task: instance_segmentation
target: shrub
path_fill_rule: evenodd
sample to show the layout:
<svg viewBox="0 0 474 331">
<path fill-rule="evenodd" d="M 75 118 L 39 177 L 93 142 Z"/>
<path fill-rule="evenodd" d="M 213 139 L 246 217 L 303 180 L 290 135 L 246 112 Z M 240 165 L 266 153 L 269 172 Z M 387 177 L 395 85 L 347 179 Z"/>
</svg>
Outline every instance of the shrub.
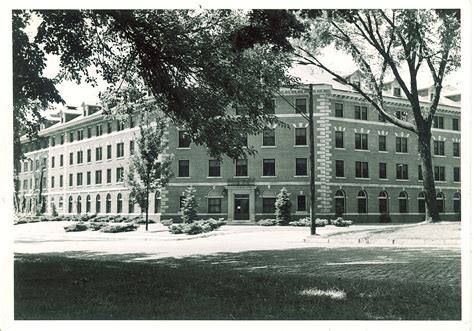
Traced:
<svg viewBox="0 0 474 331">
<path fill-rule="evenodd" d="M 338 227 L 347 227 L 353 224 L 353 222 L 349 220 L 345 220 L 341 217 L 336 218 L 338 219 L 332 220 L 331 219 L 331 224 Z"/>
<path fill-rule="evenodd" d="M 195 221 L 191 223 L 171 224 L 168 226 L 170 232 L 174 234 L 183 234 L 194 235 L 202 233 L 210 232 L 220 227 L 226 223 L 223 218 L 216 220 L 211 218 L 211 219 Z"/>
<path fill-rule="evenodd" d="M 261 226 L 273 226 L 277 224 L 279 222 L 275 219 L 263 219 L 257 222 L 257 224 Z"/>
<path fill-rule="evenodd" d="M 160 220 L 160 223 L 165 226 L 169 226 L 168 227 L 172 224 L 173 224 L 173 220 L 171 219 L 162 219 L 164 220 Z"/>
<path fill-rule="evenodd" d="M 292 202 L 291 204 L 290 196 L 287 191 L 285 187 L 283 187 L 280 191 L 277 197 L 275 204 L 275 213 L 276 219 L 280 225 L 288 225 L 291 219 L 291 208 Z"/>
<path fill-rule="evenodd" d="M 99 222 L 89 222 L 88 227 L 89 230 L 93 231 L 97 231 L 106 226 L 107 226 L 107 223 Z"/>
<path fill-rule="evenodd" d="M 191 223 L 197 219 L 197 213 L 198 203 L 195 197 L 195 195 L 196 189 L 191 186 L 192 187 L 188 187 L 185 191 L 185 197 L 183 200 L 183 205 L 181 209 L 183 215 L 181 217 L 183 221 L 183 223 Z"/>
<path fill-rule="evenodd" d="M 171 232 L 173 234 L 182 234 L 183 232 L 183 228 L 184 224 L 171 224 L 169 227 L 169 232 Z"/>
<path fill-rule="evenodd" d="M 293 226 L 310 227 L 311 225 L 311 221 L 309 217 L 305 217 L 297 221 L 291 222 L 288 224 Z M 327 225 L 328 225 L 329 221 L 325 219 L 321 219 L 317 218 L 315 220 L 315 226 L 318 227 L 323 227 Z"/>
<path fill-rule="evenodd" d="M 53 217 L 57 217 L 58 215 L 58 213 L 56 209 L 56 206 L 53 202 L 52 207 L 52 215 Z"/>
<path fill-rule="evenodd" d="M 132 219 L 132 221 L 133 221 L 137 224 L 146 224 L 146 222 L 145 218 L 141 217 L 142 216 L 138 216 Z M 151 219 L 148 219 L 148 223 L 151 224 L 156 222 Z"/>
<path fill-rule="evenodd" d="M 391 218 L 389 214 L 387 213 L 383 213 L 380 215 L 379 222 L 382 223 L 387 223 L 391 222 Z"/>
<path fill-rule="evenodd" d="M 126 232 L 135 231 L 138 227 L 139 226 L 135 224 L 130 222 L 131 223 L 114 224 L 110 224 L 103 226 L 100 230 L 101 232 L 108 233 L 113 233 Z"/>
<path fill-rule="evenodd" d="M 64 226 L 65 231 L 68 232 L 75 232 L 86 231 L 88 228 L 87 224 L 81 222 L 77 222 L 70 225 Z"/>
</svg>

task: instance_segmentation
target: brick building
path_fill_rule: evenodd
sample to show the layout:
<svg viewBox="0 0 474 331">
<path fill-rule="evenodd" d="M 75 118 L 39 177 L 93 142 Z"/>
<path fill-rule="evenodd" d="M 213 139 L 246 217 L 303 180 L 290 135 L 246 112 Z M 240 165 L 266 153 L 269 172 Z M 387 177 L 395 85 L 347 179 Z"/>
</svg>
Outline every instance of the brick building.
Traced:
<svg viewBox="0 0 474 331">
<path fill-rule="evenodd" d="M 314 86 L 314 104 L 317 216 L 327 218 L 341 215 L 358 223 L 383 221 L 404 222 L 420 221 L 424 218 L 425 207 L 416 135 L 381 120 L 376 111 L 355 92 L 334 80 L 322 76 Z M 194 145 L 178 127 L 168 127 L 169 153 L 174 154 L 173 167 L 175 175 L 168 187 L 149 199 L 152 218 L 180 218 L 180 202 L 186 186 L 196 187 L 200 217 L 223 217 L 235 223 L 254 223 L 257 219 L 274 217 L 274 201 L 281 188 L 285 187 L 291 195 L 293 218 L 309 216 L 309 134 L 308 123 L 299 112 L 308 112 L 308 90 L 303 86 L 298 89 L 284 89 L 274 98 L 274 106 L 270 109 L 286 126 L 271 126 L 261 133 L 247 137 L 246 145 L 255 147 L 257 154 L 246 159 L 232 160 L 224 157 L 221 163 L 209 158 L 204 147 Z M 22 163 L 19 175 L 20 208 L 30 212 L 35 202 L 32 198 L 41 185 L 46 199 L 46 212 L 51 213 L 53 204 L 59 213 L 83 213 L 140 214 L 140 209 L 128 202 L 128 191 L 123 179 L 128 167 L 128 159 L 135 149 L 134 140 L 139 131 L 133 120 L 124 122 L 107 119 L 97 107 L 83 105 L 80 110 L 69 107 L 48 120 L 40 132 L 38 141 L 24 141 L 27 160 Z M 433 126 L 433 166 L 442 218 L 448 220 L 460 220 L 460 152 L 460 93 L 450 87 L 445 87 Z M 401 96 L 400 87 L 393 81 L 386 85 L 385 104 L 397 117 L 410 119 L 409 102 Z M 433 87 L 420 90 L 424 106 L 428 107 Z M 350 75 L 351 81 L 360 81 L 359 72 Z M 236 108 L 236 116 L 242 116 Z M 288 101 L 296 106 L 297 112 Z"/>
</svg>

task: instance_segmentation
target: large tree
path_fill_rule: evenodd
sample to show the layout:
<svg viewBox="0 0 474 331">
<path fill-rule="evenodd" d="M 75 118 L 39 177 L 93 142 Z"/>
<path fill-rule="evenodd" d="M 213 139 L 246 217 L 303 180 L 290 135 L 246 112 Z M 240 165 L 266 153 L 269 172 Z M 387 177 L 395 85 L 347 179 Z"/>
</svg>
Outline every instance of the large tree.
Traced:
<svg viewBox="0 0 474 331">
<path fill-rule="evenodd" d="M 293 48 L 286 38 L 298 36 L 302 27 L 291 13 L 281 10 L 240 11 L 222 10 L 52 10 L 35 12 L 41 22 L 38 28 L 35 41 L 46 53 L 59 55 L 61 71 L 57 78 L 94 83 L 96 77 L 91 74 L 91 67 L 109 83 L 109 91 L 119 91 L 124 84 L 134 84 L 138 79 L 154 98 L 162 112 L 176 124 L 186 129 L 194 143 L 207 146 L 213 156 L 225 154 L 233 158 L 241 157 L 245 153 L 253 153 L 253 149 L 244 149 L 238 142 L 241 134 L 253 134 L 264 129 L 267 123 L 277 122 L 276 116 L 263 112 L 263 106 L 281 86 L 291 82 L 286 70 L 292 65 L 287 53 Z M 244 107 L 246 116 L 234 116 L 228 111 L 231 106 Z"/>
<path fill-rule="evenodd" d="M 341 82 L 352 87 L 356 91 L 388 122 L 416 134 L 418 138 L 418 148 L 421 158 L 424 188 L 426 195 L 426 203 L 428 208 L 427 221 L 440 221 L 433 175 L 431 148 L 431 126 L 440 101 L 444 78 L 451 71 L 460 66 L 460 10 L 306 10 L 299 12 L 307 27 L 307 31 L 296 48 L 296 55 L 302 64 L 316 66 L 331 74 Z M 362 74 L 361 84 L 350 79 L 324 63 L 319 50 L 333 44 L 337 49 L 350 55 Z M 411 107 L 412 116 L 407 120 L 398 118 L 387 106 L 384 99 L 384 83 L 388 77 L 396 80 Z M 419 74 L 424 68 L 430 72 L 434 88 L 430 104 L 426 106 L 419 93 Z"/>
</svg>

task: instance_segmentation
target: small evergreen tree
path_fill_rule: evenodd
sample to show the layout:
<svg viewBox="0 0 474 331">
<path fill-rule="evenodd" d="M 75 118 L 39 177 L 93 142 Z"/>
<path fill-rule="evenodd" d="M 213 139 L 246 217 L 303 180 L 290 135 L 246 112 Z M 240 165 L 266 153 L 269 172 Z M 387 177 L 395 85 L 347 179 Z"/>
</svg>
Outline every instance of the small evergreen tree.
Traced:
<svg viewBox="0 0 474 331">
<path fill-rule="evenodd" d="M 290 200 L 290 195 L 287 191 L 285 187 L 283 187 L 280 191 L 277 197 L 275 204 L 275 211 L 276 219 L 279 223 L 281 225 L 288 225 L 291 219 L 291 206 L 292 204 Z"/>
<path fill-rule="evenodd" d="M 57 208 L 56 210 L 56 206 L 53 202 L 52 207 L 52 215 L 53 217 L 57 217 L 58 215 Z"/>
<path fill-rule="evenodd" d="M 181 211 L 182 211 L 182 215 L 181 217 L 184 223 L 191 223 L 195 220 L 197 219 L 197 213 L 198 203 L 195 197 L 195 195 L 196 189 L 191 186 L 185 190 L 185 197 L 183 201 Z"/>
</svg>

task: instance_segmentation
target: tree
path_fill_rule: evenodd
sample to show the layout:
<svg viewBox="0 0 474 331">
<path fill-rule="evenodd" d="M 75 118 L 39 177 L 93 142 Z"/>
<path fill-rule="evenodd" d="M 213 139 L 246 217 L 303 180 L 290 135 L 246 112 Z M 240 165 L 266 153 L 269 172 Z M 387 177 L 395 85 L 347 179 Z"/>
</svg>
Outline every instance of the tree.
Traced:
<svg viewBox="0 0 474 331">
<path fill-rule="evenodd" d="M 308 29 L 302 41 L 306 45 L 298 44 L 295 53 L 301 64 L 317 66 L 329 73 L 341 82 L 352 87 L 356 91 L 388 122 L 416 134 L 418 138 L 418 148 L 422 163 L 423 182 L 428 210 L 427 221 L 440 221 L 436 198 L 436 193 L 433 175 L 431 148 L 431 127 L 440 100 L 443 80 L 447 73 L 460 66 L 460 10 L 308 10 L 300 13 Z M 351 56 L 361 73 L 362 81 L 358 84 L 325 65 L 320 58 L 317 50 L 332 44 L 339 50 L 347 53 Z M 398 118 L 387 107 L 383 99 L 384 83 L 388 77 L 394 77 L 410 104 L 413 117 L 413 122 Z M 434 87 L 434 91 L 429 107 L 424 106 L 419 94 L 418 75 L 425 68 L 430 72 Z M 406 80 L 401 66 L 407 67 Z"/>
<path fill-rule="evenodd" d="M 133 84 L 138 79 L 154 98 L 163 113 L 189 132 L 195 144 L 207 146 L 212 157 L 226 154 L 232 158 L 238 158 L 247 153 L 254 153 L 254 149 L 244 149 L 238 142 L 241 134 L 251 134 L 262 131 L 268 123 L 278 123 L 276 116 L 263 112 L 263 104 L 272 98 L 281 85 L 292 82 L 286 71 L 292 64 L 287 52 L 292 48 L 287 38 L 297 36 L 301 31 L 302 27 L 291 13 L 281 10 L 242 11 L 226 10 L 56 10 L 42 11 L 34 11 L 41 21 L 35 41 L 49 54 L 59 54 L 61 70 L 58 78 L 80 81 L 84 78 L 93 84 L 95 80 L 89 69 L 94 68 L 109 84 L 109 91 L 118 91 L 124 82 Z M 235 116 L 228 109 L 236 106 L 245 108 L 245 116 Z"/>
<path fill-rule="evenodd" d="M 140 137 L 137 138 L 137 145 L 138 149 L 131 159 L 128 174 L 127 184 L 130 190 L 129 198 L 140 206 L 142 212 L 145 211 L 145 221 L 146 231 L 148 231 L 148 223 L 149 195 L 166 186 L 171 178 L 172 174 L 171 165 L 172 157 L 166 153 L 167 143 L 164 137 L 166 126 L 166 121 L 158 115 L 146 111 L 140 125 Z"/>
<path fill-rule="evenodd" d="M 283 187 L 280 191 L 275 202 L 275 211 L 276 219 L 279 223 L 281 225 L 288 225 L 291 220 L 291 208 L 292 204 L 290 198 L 290 196 L 285 187 Z"/>
<path fill-rule="evenodd" d="M 182 202 L 182 208 L 181 206 L 182 215 L 181 217 L 184 223 L 191 223 L 197 219 L 197 213 L 198 203 L 195 196 L 196 190 L 194 187 L 190 186 L 191 187 L 186 188 L 184 198 Z"/>
</svg>

